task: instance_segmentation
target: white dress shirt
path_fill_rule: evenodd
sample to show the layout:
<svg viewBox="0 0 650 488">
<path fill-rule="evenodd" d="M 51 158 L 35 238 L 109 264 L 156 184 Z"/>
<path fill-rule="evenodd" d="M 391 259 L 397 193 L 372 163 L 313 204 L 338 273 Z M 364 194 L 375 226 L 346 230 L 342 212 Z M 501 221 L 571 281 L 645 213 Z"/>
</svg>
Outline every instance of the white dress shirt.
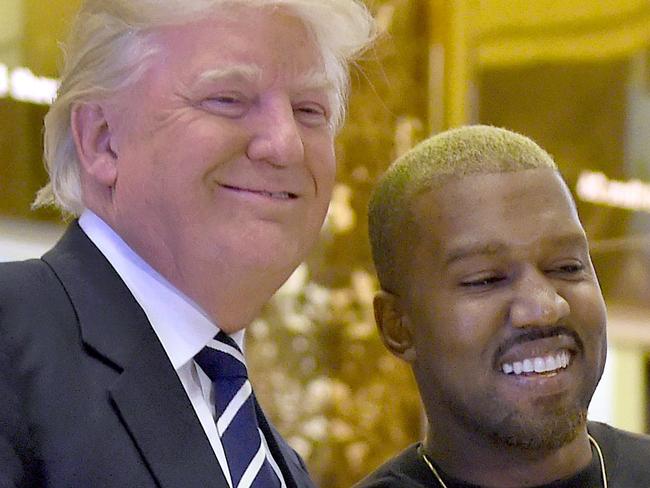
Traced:
<svg viewBox="0 0 650 488">
<path fill-rule="evenodd" d="M 217 459 L 230 486 L 233 487 L 223 446 L 219 436 L 214 418 L 215 412 L 212 383 L 205 373 L 197 366 L 193 358 L 220 330 L 197 304 L 177 289 L 133 251 L 104 221 L 91 211 L 85 210 L 79 220 L 79 225 L 110 263 L 119 275 L 144 311 L 180 380 L 207 436 Z M 264 441 L 270 463 L 282 481 L 282 487 L 286 486 L 279 468 L 273 459 L 268 447 Z M 230 335 L 243 351 L 244 335 L 243 330 Z"/>
</svg>

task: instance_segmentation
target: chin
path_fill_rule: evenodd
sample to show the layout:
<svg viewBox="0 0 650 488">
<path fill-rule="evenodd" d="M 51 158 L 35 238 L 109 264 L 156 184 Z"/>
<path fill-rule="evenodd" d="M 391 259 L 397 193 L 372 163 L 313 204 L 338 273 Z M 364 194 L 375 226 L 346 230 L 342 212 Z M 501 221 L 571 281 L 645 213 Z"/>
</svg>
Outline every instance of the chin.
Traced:
<svg viewBox="0 0 650 488">
<path fill-rule="evenodd" d="M 265 252 L 258 252 L 245 257 L 240 254 L 237 258 L 249 269 L 251 273 L 255 273 L 259 278 L 263 279 L 276 280 L 278 288 L 284 283 L 303 260 L 305 256 L 305 253 L 287 252 L 286 245 L 284 249 L 280 246 L 280 249 L 270 249 Z"/>
<path fill-rule="evenodd" d="M 521 450 L 540 451 L 550 451 L 558 449 L 572 442 L 586 425 L 587 416 L 586 410 L 576 409 L 570 411 L 559 409 L 555 412 L 548 412 L 540 418 L 531 419 L 531 414 L 521 414 L 514 418 L 510 417 L 503 422 L 501 426 L 494 429 L 488 434 L 499 444 L 504 444 Z"/>
</svg>

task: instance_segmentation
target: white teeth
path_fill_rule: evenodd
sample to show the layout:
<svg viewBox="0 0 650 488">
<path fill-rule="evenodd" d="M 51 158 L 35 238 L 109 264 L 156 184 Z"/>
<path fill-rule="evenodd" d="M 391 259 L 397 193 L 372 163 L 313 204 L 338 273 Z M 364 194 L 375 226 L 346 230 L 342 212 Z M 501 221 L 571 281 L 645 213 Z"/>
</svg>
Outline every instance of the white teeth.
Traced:
<svg viewBox="0 0 650 488">
<path fill-rule="evenodd" d="M 289 198 L 289 194 L 285 192 L 281 192 L 263 191 L 258 192 L 268 197 L 275 198 L 281 198 L 279 199 Z"/>
<path fill-rule="evenodd" d="M 275 192 L 270 194 L 274 198 L 280 199 L 287 200 L 291 198 L 291 194 L 288 192 Z"/>
<path fill-rule="evenodd" d="M 534 371 L 533 361 L 530 359 L 525 359 L 523 362 L 523 372 L 525 373 L 529 373 Z"/>
<path fill-rule="evenodd" d="M 253 193 L 257 193 L 266 196 L 270 198 L 286 200 L 291 198 L 291 194 L 288 192 L 273 192 L 261 190 L 262 191 L 253 191 Z"/>
<path fill-rule="evenodd" d="M 512 363 L 503 363 L 501 367 L 504 374 L 512 374 L 519 375 L 523 373 L 547 373 L 556 371 L 567 367 L 570 361 L 570 352 L 563 350 L 555 354 L 542 357 L 526 358 L 521 361 L 516 361 Z"/>
<path fill-rule="evenodd" d="M 544 367 L 545 367 L 544 371 L 552 371 L 559 368 L 561 363 L 561 361 L 556 361 L 555 357 L 548 355 L 545 359 L 545 363 Z"/>
</svg>

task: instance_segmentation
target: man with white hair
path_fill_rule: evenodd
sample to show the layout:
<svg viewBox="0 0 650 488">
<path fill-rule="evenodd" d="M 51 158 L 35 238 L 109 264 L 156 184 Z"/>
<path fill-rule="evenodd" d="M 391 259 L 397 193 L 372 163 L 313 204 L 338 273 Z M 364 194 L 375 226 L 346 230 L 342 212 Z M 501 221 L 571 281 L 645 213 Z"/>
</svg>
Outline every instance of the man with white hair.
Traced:
<svg viewBox="0 0 650 488">
<path fill-rule="evenodd" d="M 243 331 L 313 246 L 326 213 L 335 176 L 334 136 L 344 116 L 349 62 L 367 46 L 373 35 L 373 20 L 358 0 L 87 0 L 72 27 L 58 96 L 45 120 L 45 158 L 51 181 L 39 194 L 36 205 L 53 204 L 75 218 L 60 242 L 40 259 L 0 266 L 0 486 L 69 487 L 312 487 L 303 462 L 268 423 L 252 393 L 242 353 Z"/>
</svg>

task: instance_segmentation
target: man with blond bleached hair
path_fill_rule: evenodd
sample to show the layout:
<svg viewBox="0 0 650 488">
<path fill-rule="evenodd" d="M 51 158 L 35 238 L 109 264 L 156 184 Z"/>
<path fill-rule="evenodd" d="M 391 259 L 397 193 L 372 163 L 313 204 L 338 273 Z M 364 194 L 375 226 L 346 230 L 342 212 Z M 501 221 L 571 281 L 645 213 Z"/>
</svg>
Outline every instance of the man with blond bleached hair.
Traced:
<svg viewBox="0 0 650 488">
<path fill-rule="evenodd" d="M 358 488 L 400 487 L 407 488 L 523 488 L 626 488 L 650 486 L 650 471 L 645 460 L 650 457 L 650 439 L 586 420 L 587 408 L 604 368 L 606 352 L 606 309 L 590 257 L 588 244 L 574 201 L 552 158 L 532 140 L 510 131 L 487 126 L 468 126 L 441 133 L 418 145 L 394 163 L 377 186 L 370 203 L 369 227 L 374 259 L 382 290 L 374 297 L 375 315 L 382 341 L 393 354 L 411 364 L 428 419 L 424 441 L 411 446 L 359 483 Z"/>
<path fill-rule="evenodd" d="M 373 20 L 359 0 L 88 0 L 83 2 L 68 43 L 59 92 L 45 120 L 45 158 L 51 181 L 38 195 L 36 205 L 55 205 L 74 219 L 60 242 L 40 259 L 0 265 L 0 487 L 199 487 L 234 488 L 313 487 L 304 464 L 264 416 L 252 392 L 243 351 L 243 331 L 313 247 L 326 214 L 335 177 L 334 137 L 345 115 L 349 64 L 373 39 Z"/>
</svg>

